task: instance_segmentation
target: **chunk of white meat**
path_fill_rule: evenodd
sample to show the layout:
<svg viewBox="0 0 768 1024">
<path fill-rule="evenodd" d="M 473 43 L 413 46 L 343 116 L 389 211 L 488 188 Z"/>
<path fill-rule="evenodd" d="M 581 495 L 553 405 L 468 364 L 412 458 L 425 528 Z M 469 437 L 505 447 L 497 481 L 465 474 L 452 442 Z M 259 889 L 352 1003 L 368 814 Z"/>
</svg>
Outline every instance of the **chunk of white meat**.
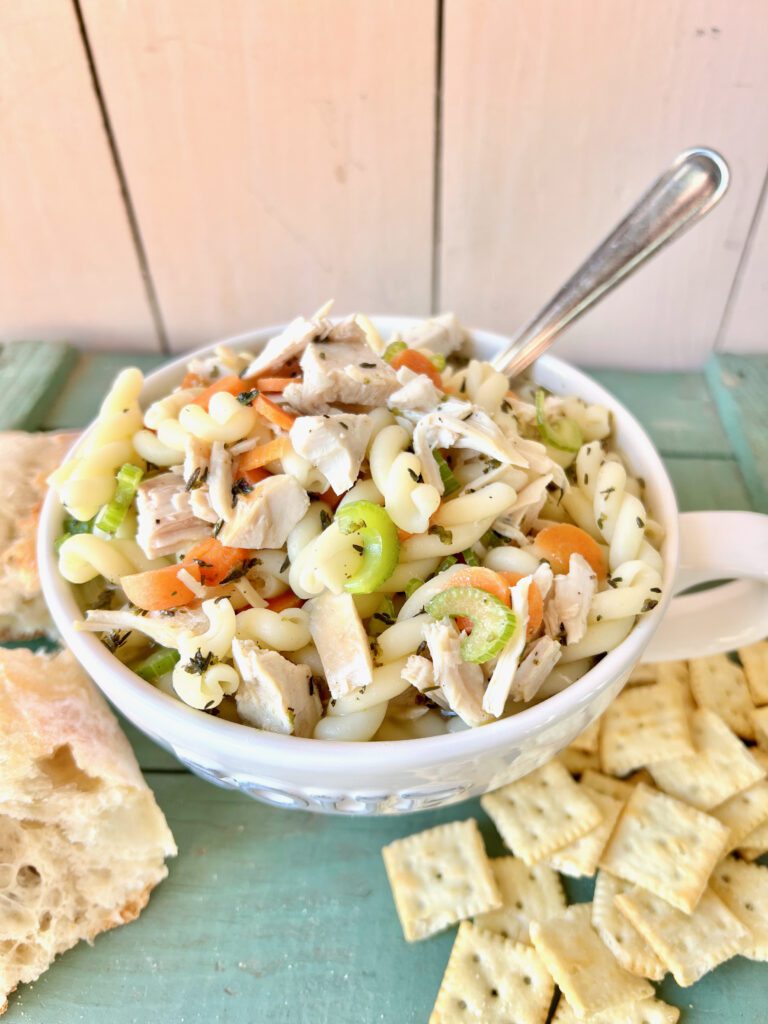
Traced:
<svg viewBox="0 0 768 1024">
<path fill-rule="evenodd" d="M 591 603 L 597 588 L 597 578 L 595 572 L 581 555 L 572 554 L 569 563 L 569 571 L 567 575 L 555 575 L 550 593 L 545 605 L 544 616 L 545 629 L 548 635 L 569 645 L 579 642 L 586 634 L 588 616 Z"/>
<path fill-rule="evenodd" d="M 297 418 L 290 430 L 290 439 L 295 451 L 323 473 L 334 492 L 340 494 L 351 488 L 357 479 L 373 427 L 373 421 L 368 414 L 350 414 L 326 416 L 305 416 Z"/>
<path fill-rule="evenodd" d="M 357 323 L 354 315 L 343 320 L 333 326 L 328 335 L 329 340 L 333 342 L 360 342 L 368 344 L 365 332 L 361 326 Z"/>
<path fill-rule="evenodd" d="M 414 452 L 421 462 L 424 479 L 442 494 L 444 486 L 437 464 L 432 454 L 435 448 L 451 448 L 468 449 L 486 454 L 504 464 L 528 467 L 528 462 L 487 413 L 470 403 L 452 400 L 420 419 L 415 428 L 413 438 Z"/>
<path fill-rule="evenodd" d="M 308 320 L 303 317 L 299 317 L 294 320 L 278 335 L 269 340 L 260 353 L 255 357 L 242 376 L 250 378 L 274 373 L 291 360 L 302 355 L 308 344 L 317 338 L 325 338 L 333 326 L 326 317 L 315 318 Z"/>
<path fill-rule="evenodd" d="M 202 539 L 210 535 L 210 526 L 196 517 L 181 474 L 169 471 L 142 482 L 137 491 L 136 502 L 138 515 L 137 542 L 146 556 L 151 559 L 177 552 L 188 544 Z"/>
<path fill-rule="evenodd" d="M 233 464 L 231 455 L 222 442 L 214 442 L 211 447 L 209 470 L 207 484 L 208 500 L 218 519 L 227 522 L 233 517 L 234 512 L 232 488 L 233 484 Z"/>
<path fill-rule="evenodd" d="M 448 703 L 442 690 L 436 680 L 433 663 L 427 658 L 417 654 L 409 655 L 401 674 L 418 692 L 424 695 L 444 709 L 448 709 Z"/>
<path fill-rule="evenodd" d="M 401 387 L 389 396 L 387 403 L 388 408 L 396 414 L 417 422 L 420 417 L 434 410 L 443 397 L 442 392 L 437 388 L 426 374 L 416 373 L 406 367 L 400 367 L 396 372 Z"/>
<path fill-rule="evenodd" d="M 553 479 L 551 475 L 536 478 L 519 491 L 513 504 L 504 514 L 494 521 L 492 529 L 504 536 L 514 540 L 521 534 L 527 534 L 547 500 L 548 495 L 547 486 Z"/>
<path fill-rule="evenodd" d="M 206 482 L 209 469 L 210 445 L 188 433 L 185 442 L 185 451 L 182 471 L 185 485 L 190 491 L 197 488 Z"/>
<path fill-rule="evenodd" d="M 205 632 L 209 624 L 208 618 L 201 609 L 192 609 L 178 608 L 173 615 L 164 615 L 158 612 L 151 612 L 145 615 L 141 615 L 127 609 L 112 610 L 106 609 L 87 610 L 85 621 L 76 624 L 77 630 L 92 632 L 137 631 L 164 647 L 178 648 L 181 641 Z"/>
<path fill-rule="evenodd" d="M 190 505 L 194 515 L 199 519 L 207 523 L 213 524 L 217 523 L 220 518 L 211 505 L 207 484 L 202 487 L 193 489 L 190 493 Z"/>
<path fill-rule="evenodd" d="M 293 663 L 275 651 L 260 649 L 254 641 L 235 638 L 232 643 L 233 658 L 242 680 L 235 693 L 238 715 L 244 722 L 267 731 L 310 738 L 321 715 L 322 707 L 308 666 Z"/>
<path fill-rule="evenodd" d="M 526 576 L 513 586 L 510 591 L 512 610 L 515 615 L 515 626 L 512 634 L 499 655 L 487 686 L 483 699 L 483 709 L 498 719 L 503 714 L 506 702 L 512 690 L 517 670 L 526 642 L 529 614 L 529 588 L 535 577 Z"/>
<path fill-rule="evenodd" d="M 460 350 L 469 337 L 468 333 L 458 320 L 455 314 L 449 312 L 434 317 L 407 329 L 403 335 L 403 339 L 410 348 L 425 348 L 435 353 L 447 356 L 458 350 Z"/>
<path fill-rule="evenodd" d="M 325 342 L 308 344 L 301 361 L 303 381 L 288 385 L 283 393 L 285 401 L 300 411 L 308 413 L 324 412 L 336 405 L 376 408 L 384 405 L 390 394 L 398 389 L 399 383 L 394 370 L 370 349 L 364 341 Z"/>
<path fill-rule="evenodd" d="M 264 548 L 280 548 L 285 544 L 288 535 L 305 514 L 309 506 L 309 497 L 294 477 L 284 474 L 276 474 L 256 484 L 250 493 L 239 496 L 231 517 L 218 534 L 218 540 L 225 546 L 255 549 Z"/>
<path fill-rule="evenodd" d="M 549 636 L 542 636 L 533 645 L 520 663 L 515 674 L 509 696 L 516 701 L 529 701 L 535 696 L 560 659 L 561 653 L 561 645 Z"/>
<path fill-rule="evenodd" d="M 307 602 L 305 608 L 309 613 L 309 629 L 322 663 L 326 680 L 333 698 L 337 699 L 361 687 L 371 684 L 373 677 L 373 667 L 369 641 L 351 595 L 347 593 L 337 595 L 326 593 Z"/>
<path fill-rule="evenodd" d="M 463 661 L 460 651 L 460 635 L 450 619 L 427 624 L 424 628 L 424 636 L 428 646 L 434 667 L 434 676 L 449 707 L 469 726 L 483 725 L 491 720 L 491 716 L 485 712 L 482 705 L 485 682 L 482 671 L 479 665 Z"/>
</svg>

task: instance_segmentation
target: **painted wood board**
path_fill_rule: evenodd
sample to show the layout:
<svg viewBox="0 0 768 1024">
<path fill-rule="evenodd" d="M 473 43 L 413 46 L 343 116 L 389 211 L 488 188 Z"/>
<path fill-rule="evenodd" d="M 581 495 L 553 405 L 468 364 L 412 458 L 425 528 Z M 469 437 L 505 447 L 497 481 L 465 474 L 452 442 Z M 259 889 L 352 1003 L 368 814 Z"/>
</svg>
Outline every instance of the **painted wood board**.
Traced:
<svg viewBox="0 0 768 1024">
<path fill-rule="evenodd" d="M 170 874 L 137 922 L 99 937 L 92 949 L 84 945 L 66 954 L 52 970 L 14 996 L 5 1020 L 10 1024 L 54 1021 L 58 1024 L 89 1024 L 107 1016 L 112 1024 L 219 1024 L 299 1024 L 426 1024 L 453 941 L 454 930 L 424 942 L 407 944 L 402 937 L 380 855 L 380 847 L 398 837 L 457 818 L 478 817 L 492 856 L 505 852 L 476 800 L 457 808 L 398 818 L 360 820 L 326 817 L 267 808 L 237 794 L 217 789 L 188 775 L 150 775 L 149 779 L 182 851 L 170 867 Z M 735 959 L 686 991 L 664 983 L 664 997 L 685 1008 L 684 1024 L 755 1024 L 763 1019 L 765 966 Z M 580 901 L 589 897 L 589 886 L 577 885 L 571 895 Z"/>
<path fill-rule="evenodd" d="M 37 342 L 30 341 L 5 344 L 0 352 L 0 430 L 34 429 L 40 426 L 46 409 L 63 388 L 77 359 L 77 354 L 73 348 L 60 342 Z"/>
<path fill-rule="evenodd" d="M 707 365 L 707 379 L 755 509 L 768 513 L 768 401 L 768 356 L 745 357 L 716 354 Z"/>
<path fill-rule="evenodd" d="M 763 188 L 760 208 L 757 213 L 751 236 L 718 339 L 718 351 L 746 354 L 767 353 L 768 346 L 768 173 Z"/>
<path fill-rule="evenodd" d="M 440 306 L 458 310 L 469 322 L 510 333 L 531 317 L 618 221 L 677 153 L 692 145 L 715 145 L 732 164 L 733 186 L 720 208 L 611 296 L 558 343 L 558 352 L 581 363 L 650 369 L 699 368 L 712 350 L 768 165 L 768 6 L 758 0 L 734 4 L 721 0 L 648 0 L 641 4 L 591 0 L 576 4 L 563 0 L 446 0 L 445 16 L 440 275 Z"/>
<path fill-rule="evenodd" d="M 396 0 L 379 6 L 347 0 L 232 0 L 224 6 L 196 0 L 142 0 L 120 5 L 86 0 L 82 6 L 106 103 L 115 129 L 171 345 L 176 351 L 254 326 L 309 314 L 329 298 L 336 297 L 338 310 L 429 312 L 431 284 L 436 30 L 436 0 Z"/>
<path fill-rule="evenodd" d="M 0 5 L 0 131 L 3 140 L 0 170 L 0 222 L 3 228 L 0 249 L 0 341 L 20 337 L 56 340 L 63 338 L 97 348 L 157 349 L 158 343 L 133 242 L 90 74 L 73 3 L 26 0 Z"/>
</svg>

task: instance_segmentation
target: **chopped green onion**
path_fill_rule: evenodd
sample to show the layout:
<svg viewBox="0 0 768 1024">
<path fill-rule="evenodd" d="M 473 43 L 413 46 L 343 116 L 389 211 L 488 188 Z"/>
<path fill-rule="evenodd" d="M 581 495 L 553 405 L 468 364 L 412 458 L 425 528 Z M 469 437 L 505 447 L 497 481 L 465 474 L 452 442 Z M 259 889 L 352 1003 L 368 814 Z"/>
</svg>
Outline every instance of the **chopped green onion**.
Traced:
<svg viewBox="0 0 768 1024">
<path fill-rule="evenodd" d="M 435 353 L 429 356 L 430 360 L 438 371 L 442 372 L 445 370 L 447 363 L 446 357 L 439 353 Z"/>
<path fill-rule="evenodd" d="M 436 574 L 443 572 L 457 563 L 457 558 L 452 555 L 447 556 L 441 561 L 436 570 Z"/>
<path fill-rule="evenodd" d="M 448 496 L 456 491 L 460 489 L 460 485 L 447 462 L 438 449 L 432 452 L 434 460 L 437 464 L 444 487 L 444 495 Z"/>
<path fill-rule="evenodd" d="M 143 470 L 127 462 L 118 471 L 116 475 L 116 490 L 113 499 L 101 509 L 97 516 L 94 524 L 96 528 L 107 534 L 114 534 L 121 524 L 135 496 L 138 487 L 143 475 Z"/>
<path fill-rule="evenodd" d="M 427 613 L 437 620 L 460 616 L 469 618 L 472 624 L 471 634 L 462 640 L 460 650 L 464 661 L 475 663 L 485 663 L 502 650 L 514 632 L 517 617 L 502 601 L 483 590 L 470 586 L 450 587 L 434 596 L 425 606 Z"/>
<path fill-rule="evenodd" d="M 406 599 L 410 598 L 424 583 L 425 581 L 419 578 L 415 577 L 407 582 L 404 592 Z"/>
<path fill-rule="evenodd" d="M 385 596 L 374 614 L 370 617 L 368 628 L 368 634 L 371 636 L 377 636 L 390 626 L 394 624 L 396 617 L 395 605 L 391 597 Z"/>
<path fill-rule="evenodd" d="M 546 392 L 542 389 L 538 389 L 536 393 L 535 402 L 537 425 L 541 436 L 545 443 L 559 450 L 570 452 L 577 452 L 583 444 L 583 435 L 577 421 L 565 416 L 554 418 L 546 416 L 544 407 Z"/>
<path fill-rule="evenodd" d="M 496 531 L 490 528 L 480 539 L 480 543 L 485 547 L 490 549 L 508 544 L 508 540 Z"/>
<path fill-rule="evenodd" d="M 359 569 L 345 584 L 345 590 L 351 593 L 363 594 L 374 593 L 392 574 L 399 560 L 400 546 L 397 528 L 383 507 L 367 501 L 356 501 L 340 507 L 336 512 L 335 519 L 342 534 L 357 533 L 362 546 L 362 563 Z"/>
<path fill-rule="evenodd" d="M 93 532 L 92 531 L 96 517 L 84 521 L 78 520 L 70 515 L 66 515 L 62 524 L 64 532 L 54 541 L 54 551 L 58 553 L 63 543 L 73 535 Z"/>
<path fill-rule="evenodd" d="M 381 357 L 387 362 L 391 362 L 395 355 L 409 347 L 404 342 L 400 341 L 393 341 L 387 345 Z"/>
<path fill-rule="evenodd" d="M 466 564 L 470 566 L 479 566 L 480 562 L 476 553 L 470 548 L 468 548 L 461 553 Z"/>
<path fill-rule="evenodd" d="M 152 682 L 171 671 L 180 659 L 179 651 L 168 648 L 161 648 L 152 653 L 136 664 L 133 668 L 134 672 L 147 681 Z"/>
</svg>

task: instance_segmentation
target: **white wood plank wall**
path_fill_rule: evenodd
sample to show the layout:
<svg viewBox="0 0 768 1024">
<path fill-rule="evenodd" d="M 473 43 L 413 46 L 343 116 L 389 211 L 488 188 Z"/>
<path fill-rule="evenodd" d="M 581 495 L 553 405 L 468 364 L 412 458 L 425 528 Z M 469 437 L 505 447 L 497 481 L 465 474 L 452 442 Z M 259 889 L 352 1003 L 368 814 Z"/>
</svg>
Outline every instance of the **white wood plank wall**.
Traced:
<svg viewBox="0 0 768 1024">
<path fill-rule="evenodd" d="M 768 352 L 768 215 L 764 197 L 768 159 L 768 1 L 759 0 L 246 0 L 17 0 L 0 6 L 0 337 L 66 337 L 86 346 L 181 350 L 231 332 L 308 312 L 333 295 L 339 311 L 415 312 L 452 307 L 469 323 L 512 331 L 541 305 L 674 155 L 691 144 L 710 145 L 723 151 L 734 171 L 731 192 L 710 218 L 606 300 L 563 338 L 560 351 L 581 363 L 670 369 L 701 366 L 713 349 Z"/>
</svg>

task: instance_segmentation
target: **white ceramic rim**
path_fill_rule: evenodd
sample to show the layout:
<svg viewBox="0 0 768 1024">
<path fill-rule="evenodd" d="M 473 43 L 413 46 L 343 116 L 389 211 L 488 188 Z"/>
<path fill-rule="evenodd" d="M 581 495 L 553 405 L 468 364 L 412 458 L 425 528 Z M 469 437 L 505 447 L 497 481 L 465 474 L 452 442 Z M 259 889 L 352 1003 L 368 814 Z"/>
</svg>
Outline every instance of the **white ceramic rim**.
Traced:
<svg viewBox="0 0 768 1024">
<path fill-rule="evenodd" d="M 42 509 L 37 550 L 42 589 L 58 630 L 74 655 L 109 698 L 120 707 L 129 691 L 141 713 L 127 715 L 137 723 L 147 722 L 151 732 L 180 744 L 192 755 L 195 749 L 226 749 L 228 758 L 257 759 L 262 766 L 267 763 L 277 769 L 289 760 L 292 771 L 304 768 L 310 773 L 343 768 L 366 775 L 393 768 L 409 770 L 440 762 L 481 755 L 493 747 L 511 746 L 584 707 L 638 661 L 657 628 L 672 597 L 678 550 L 678 510 L 671 482 L 655 446 L 634 416 L 613 396 L 589 376 L 548 353 L 538 360 L 536 369 L 544 376 L 558 376 L 568 381 L 569 392 L 610 407 L 618 427 L 639 442 L 654 473 L 645 479 L 653 498 L 653 512 L 665 528 L 663 594 L 657 607 L 638 621 L 627 637 L 575 683 L 531 708 L 479 728 L 430 737 L 396 741 L 341 742 L 282 735 L 223 720 L 191 708 L 143 680 L 111 654 L 95 634 L 76 631 L 72 623 L 82 615 L 68 584 L 59 574 L 52 544 L 61 529 L 62 508 L 54 492 L 49 490 Z M 286 325 L 274 325 L 215 341 L 164 364 L 147 377 L 145 393 L 167 389 L 161 378 L 182 374 L 190 359 L 208 354 L 219 344 L 241 349 L 266 341 Z M 423 317 L 372 315 L 371 320 L 385 331 L 403 330 L 409 323 L 421 322 Z M 501 350 L 510 339 L 493 332 L 471 329 L 472 336 L 482 344 Z"/>
</svg>

